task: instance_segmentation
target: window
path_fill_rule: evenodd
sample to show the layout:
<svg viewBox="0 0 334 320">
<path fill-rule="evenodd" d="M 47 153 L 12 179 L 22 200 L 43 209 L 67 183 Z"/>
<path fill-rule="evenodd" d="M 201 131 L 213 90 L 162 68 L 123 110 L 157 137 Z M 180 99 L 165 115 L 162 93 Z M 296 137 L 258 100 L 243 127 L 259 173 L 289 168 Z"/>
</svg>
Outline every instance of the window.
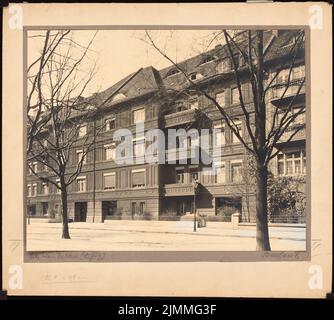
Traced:
<svg viewBox="0 0 334 320">
<path fill-rule="evenodd" d="M 139 205 L 139 214 L 142 215 L 145 213 L 145 202 L 140 202 Z"/>
<path fill-rule="evenodd" d="M 141 123 L 145 121 L 145 108 L 140 108 L 142 109 L 134 110 L 133 113 L 133 121 L 136 125 L 136 123 Z"/>
<path fill-rule="evenodd" d="M 236 162 L 231 162 L 231 178 L 232 182 L 237 183 L 242 181 L 242 162 L 240 161 Z"/>
<path fill-rule="evenodd" d="M 43 183 L 42 186 L 42 191 L 44 195 L 47 195 L 49 192 L 49 188 L 47 183 Z"/>
<path fill-rule="evenodd" d="M 240 121 L 234 121 L 235 125 L 237 128 L 239 132 L 239 134 L 242 138 L 243 137 L 242 126 L 242 122 Z M 239 139 L 237 137 L 233 131 L 231 129 L 232 134 L 231 139 L 231 143 L 240 143 Z"/>
<path fill-rule="evenodd" d="M 199 80 L 203 78 L 203 75 L 200 73 L 194 73 L 190 75 L 189 74 L 189 78 L 192 82 L 193 81 Z"/>
<path fill-rule="evenodd" d="M 290 123 L 290 124 L 288 128 L 293 127 L 297 125 L 305 125 L 306 122 L 305 111 L 301 113 Z M 292 115 L 301 111 L 299 108 L 294 108 L 290 111 L 289 111 L 285 118 L 285 120 L 289 119 Z M 277 114 L 277 125 L 279 125 L 282 119 L 286 112 L 285 110 L 280 110 L 282 111 Z"/>
<path fill-rule="evenodd" d="M 216 58 L 215 56 L 205 56 L 202 60 L 200 64 L 201 65 L 211 62 L 217 59 Z"/>
<path fill-rule="evenodd" d="M 214 130 L 213 141 L 214 146 L 218 146 L 225 145 L 226 142 L 225 137 L 225 124 L 223 124 L 222 122 L 214 126 Z"/>
<path fill-rule="evenodd" d="M 302 66 L 294 67 L 292 71 L 292 79 L 297 80 L 297 79 L 301 79 L 305 77 L 305 67 L 303 64 Z"/>
<path fill-rule="evenodd" d="M 109 145 L 104 145 L 105 153 L 105 160 L 114 160 L 115 158 L 115 144 L 107 144 Z"/>
<path fill-rule="evenodd" d="M 28 173 L 29 175 L 33 174 L 33 170 L 36 174 L 37 170 L 37 162 L 29 162 L 28 165 L 29 166 L 28 169 Z"/>
<path fill-rule="evenodd" d="M 245 60 L 243 55 L 241 53 L 239 56 L 239 67 L 241 67 L 245 66 Z"/>
<path fill-rule="evenodd" d="M 79 131 L 78 133 L 79 137 L 82 137 L 86 135 L 87 133 L 87 124 L 84 124 L 79 127 Z"/>
<path fill-rule="evenodd" d="M 174 75 L 178 74 L 181 72 L 177 69 L 172 69 L 168 71 L 166 77 L 170 77 Z"/>
<path fill-rule="evenodd" d="M 145 141 L 142 137 L 142 139 L 140 139 L 133 141 L 133 152 L 135 157 L 140 157 L 145 155 Z"/>
<path fill-rule="evenodd" d="M 185 182 L 184 175 L 184 168 L 176 168 L 176 182 L 179 184 L 183 184 Z"/>
<path fill-rule="evenodd" d="M 32 196 L 36 196 L 37 194 L 37 185 L 35 182 L 32 186 Z"/>
<path fill-rule="evenodd" d="M 173 69 L 169 70 L 169 72 L 167 73 L 167 77 L 169 77 L 180 73 L 181 72 L 177 69 Z"/>
<path fill-rule="evenodd" d="M 216 171 L 215 172 L 215 183 L 224 184 L 226 181 L 226 173 L 225 162 L 223 162 L 215 167 Z"/>
<path fill-rule="evenodd" d="M 199 176 L 198 173 L 198 169 L 196 168 L 192 169 L 190 169 L 190 174 L 191 182 L 198 181 Z"/>
<path fill-rule="evenodd" d="M 135 188 L 140 187 L 144 187 L 146 183 L 146 177 L 145 179 L 146 170 L 144 169 L 140 169 L 138 170 L 132 170 L 132 187 Z"/>
<path fill-rule="evenodd" d="M 131 211 L 132 215 L 136 215 L 137 213 L 137 203 L 136 202 L 132 202 L 131 207 Z"/>
<path fill-rule="evenodd" d="M 105 120 L 105 130 L 108 131 L 112 130 L 116 128 L 116 118 L 114 117 L 110 118 L 109 118 Z"/>
<path fill-rule="evenodd" d="M 226 103 L 225 97 L 226 97 L 225 91 L 223 91 L 221 92 L 216 94 L 215 98 L 217 103 L 222 107 L 225 107 Z"/>
<path fill-rule="evenodd" d="M 56 179 L 56 183 L 59 187 L 60 185 L 60 179 Z M 58 188 L 56 188 L 56 193 L 59 194 L 61 193 L 61 190 Z"/>
<path fill-rule="evenodd" d="M 224 59 L 218 63 L 217 68 L 217 73 L 225 73 L 230 71 L 230 63 L 228 58 L 226 58 Z"/>
<path fill-rule="evenodd" d="M 86 156 L 84 156 L 83 150 L 77 150 L 76 154 L 77 158 L 76 156 L 76 161 L 78 164 L 81 160 L 82 162 L 82 164 L 86 164 Z"/>
<path fill-rule="evenodd" d="M 239 94 L 238 87 L 233 87 L 235 88 L 231 88 L 231 103 L 232 105 L 235 104 L 239 103 Z"/>
<path fill-rule="evenodd" d="M 77 191 L 80 192 L 85 192 L 86 190 L 86 177 L 78 177 L 77 180 Z"/>
<path fill-rule="evenodd" d="M 116 174 L 114 173 L 107 173 L 105 174 L 104 175 L 104 190 L 112 190 L 116 188 Z"/>
<path fill-rule="evenodd" d="M 27 187 L 27 191 L 28 197 L 31 197 L 32 195 L 32 188 L 30 184 L 28 184 Z"/>
<path fill-rule="evenodd" d="M 279 153 L 277 157 L 277 173 L 282 176 L 285 175 L 296 175 L 305 174 L 306 172 L 306 157 L 305 150 L 300 150 L 296 151 L 292 151 Z"/>
</svg>

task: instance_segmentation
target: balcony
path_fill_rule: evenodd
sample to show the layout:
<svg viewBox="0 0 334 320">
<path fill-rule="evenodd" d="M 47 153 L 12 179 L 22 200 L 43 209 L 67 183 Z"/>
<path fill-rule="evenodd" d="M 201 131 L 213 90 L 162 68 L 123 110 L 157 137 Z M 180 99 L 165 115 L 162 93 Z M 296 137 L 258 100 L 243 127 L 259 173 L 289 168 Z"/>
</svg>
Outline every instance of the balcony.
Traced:
<svg viewBox="0 0 334 320">
<path fill-rule="evenodd" d="M 164 195 L 167 197 L 170 196 L 185 196 L 194 195 L 194 186 L 193 188 L 192 184 L 166 184 L 163 188 Z"/>
<path fill-rule="evenodd" d="M 306 128 L 305 124 L 297 124 L 299 125 L 294 125 L 288 128 L 287 129 L 283 135 L 281 137 L 278 142 L 280 144 L 281 144 L 287 141 L 293 133 L 295 130 L 299 129 L 299 130 L 290 141 L 293 142 L 294 142 L 307 139 L 306 138 Z"/>
<path fill-rule="evenodd" d="M 179 148 L 174 149 L 170 149 L 166 150 L 166 160 L 169 161 L 177 161 L 187 159 L 193 159 L 193 162 L 194 160 L 196 164 L 196 160 L 197 158 L 199 163 L 200 155 L 200 148 L 197 146 L 193 147 L 189 147 L 185 149 Z"/>
<path fill-rule="evenodd" d="M 278 84 L 272 87 L 270 93 L 270 99 L 271 103 L 277 106 L 280 105 L 289 104 L 294 99 L 294 103 L 303 102 L 305 99 L 305 81 L 302 85 L 302 79 L 291 80 L 289 87 L 288 87 L 287 91 L 286 88 L 287 84 L 283 83 Z M 300 86 L 302 86 L 297 97 L 296 95 Z M 286 90 L 286 91 L 283 97 L 282 96 L 285 90 Z"/>
<path fill-rule="evenodd" d="M 167 128 L 194 122 L 196 121 L 200 112 L 198 109 L 189 109 L 187 110 L 186 110 L 170 114 L 164 116 L 165 123 L 165 127 Z"/>
</svg>

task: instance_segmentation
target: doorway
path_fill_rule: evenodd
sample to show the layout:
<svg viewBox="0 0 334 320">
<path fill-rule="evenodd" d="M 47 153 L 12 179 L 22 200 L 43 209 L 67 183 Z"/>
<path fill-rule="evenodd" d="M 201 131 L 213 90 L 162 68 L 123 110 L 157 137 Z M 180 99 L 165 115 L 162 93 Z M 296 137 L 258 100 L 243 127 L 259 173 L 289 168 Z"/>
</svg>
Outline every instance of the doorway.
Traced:
<svg viewBox="0 0 334 320">
<path fill-rule="evenodd" d="M 103 221 L 107 218 L 105 217 L 115 216 L 117 213 L 117 201 L 113 200 L 115 201 L 102 201 L 102 221 Z"/>
<path fill-rule="evenodd" d="M 74 218 L 75 222 L 86 222 L 87 214 L 87 202 L 76 202 L 75 205 L 75 216 Z"/>
</svg>

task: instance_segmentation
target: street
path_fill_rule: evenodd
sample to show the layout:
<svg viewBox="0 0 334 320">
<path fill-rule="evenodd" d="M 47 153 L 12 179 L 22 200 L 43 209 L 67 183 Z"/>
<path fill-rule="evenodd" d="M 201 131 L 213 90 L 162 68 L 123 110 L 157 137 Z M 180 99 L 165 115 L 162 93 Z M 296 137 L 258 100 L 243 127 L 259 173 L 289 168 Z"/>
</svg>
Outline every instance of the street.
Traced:
<svg viewBox="0 0 334 320">
<path fill-rule="evenodd" d="M 216 222 L 208 222 L 206 228 L 198 228 L 197 232 L 193 232 L 193 223 L 189 221 L 137 221 L 111 220 L 104 224 L 100 223 L 74 222 L 69 224 L 71 240 L 61 239 L 61 223 L 55 223 L 33 222 L 27 226 L 27 251 L 51 251 L 55 250 L 66 251 L 70 250 L 91 251 L 106 251 L 147 250 L 159 251 L 164 250 L 179 250 L 194 251 L 198 250 L 241 251 L 255 251 L 255 226 L 240 226 L 234 231 L 230 223 Z M 297 251 L 306 250 L 306 229 L 302 227 L 275 227 L 269 228 L 272 250 Z"/>
</svg>

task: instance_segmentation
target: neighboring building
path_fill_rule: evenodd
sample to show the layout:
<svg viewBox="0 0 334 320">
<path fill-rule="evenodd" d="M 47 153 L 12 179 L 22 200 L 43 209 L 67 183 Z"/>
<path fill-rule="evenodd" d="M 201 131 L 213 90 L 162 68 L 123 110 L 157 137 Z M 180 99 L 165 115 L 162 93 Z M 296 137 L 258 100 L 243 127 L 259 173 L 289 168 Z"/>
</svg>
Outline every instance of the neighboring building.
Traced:
<svg viewBox="0 0 334 320">
<path fill-rule="evenodd" d="M 210 216 L 212 220 L 220 220 L 229 219 L 231 213 L 240 212 L 244 221 L 253 221 L 255 211 L 254 188 L 245 168 L 249 160 L 242 145 L 221 119 L 220 113 L 206 97 L 189 94 L 179 94 L 189 86 L 183 74 L 172 66 L 159 71 L 152 67 L 142 68 L 96 96 L 97 102 L 110 98 L 95 121 L 100 124 L 105 124 L 104 132 L 98 137 L 95 150 L 89 153 L 80 175 L 68 190 L 69 217 L 77 221 L 88 221 L 101 222 L 109 218 L 133 218 L 139 216 L 144 219 L 170 219 L 194 212 L 194 194 L 193 181 L 199 181 L 199 187 L 196 196 L 196 207 L 199 213 Z M 210 153 L 214 154 L 215 148 L 220 148 L 223 157 L 215 162 L 216 174 L 212 175 L 206 174 L 205 166 L 201 164 L 196 165 L 189 163 L 192 156 L 190 150 L 183 155 L 187 160 L 185 164 L 151 164 L 143 163 L 127 165 L 118 165 L 114 163 L 116 142 L 112 140 L 113 133 L 120 128 L 129 129 L 134 135 L 137 124 L 143 124 L 145 131 L 156 128 L 166 131 L 168 129 L 213 128 L 222 129 L 221 133 L 210 135 Z M 235 118 L 241 132 L 244 136 L 246 132 L 241 117 L 242 113 L 239 103 L 239 97 L 226 47 L 219 45 L 207 53 L 199 55 L 178 64 L 182 69 L 186 70 L 190 77 L 217 99 Z M 271 170 L 274 175 L 306 175 L 305 116 L 296 119 L 294 126 L 304 126 L 302 130 L 287 144 L 285 135 L 278 143 L 282 146 L 282 151 L 271 164 Z M 27 177 L 27 196 L 30 215 L 40 216 L 53 214 L 61 210 L 60 195 L 57 189 L 38 180 L 33 174 L 28 172 Z M 289 31 L 278 32 L 265 32 L 266 63 L 272 73 L 284 58 L 292 44 L 293 32 Z M 288 105 L 295 94 L 300 80 L 305 76 L 304 59 L 304 49 L 296 61 L 298 65 L 293 71 L 292 78 L 293 84 L 286 94 L 282 106 Z M 284 70 L 270 90 L 268 105 L 268 117 L 273 112 L 270 106 L 277 103 L 288 77 Z M 148 142 L 138 136 L 133 138 L 133 153 L 140 157 Z M 242 88 L 247 107 L 252 108 L 252 96 L 250 84 L 244 81 Z M 173 154 L 185 143 L 190 147 L 196 146 L 195 139 L 190 138 L 178 143 L 175 148 L 165 149 L 166 156 Z M 293 102 L 295 110 L 305 103 L 305 88 Z M 74 167 L 83 151 L 74 149 L 72 157 Z M 38 172 L 47 169 L 38 163 L 34 163 Z M 80 131 L 83 136 L 88 132 L 84 126 Z M 238 57 L 239 67 L 243 67 L 242 57 Z"/>
</svg>

